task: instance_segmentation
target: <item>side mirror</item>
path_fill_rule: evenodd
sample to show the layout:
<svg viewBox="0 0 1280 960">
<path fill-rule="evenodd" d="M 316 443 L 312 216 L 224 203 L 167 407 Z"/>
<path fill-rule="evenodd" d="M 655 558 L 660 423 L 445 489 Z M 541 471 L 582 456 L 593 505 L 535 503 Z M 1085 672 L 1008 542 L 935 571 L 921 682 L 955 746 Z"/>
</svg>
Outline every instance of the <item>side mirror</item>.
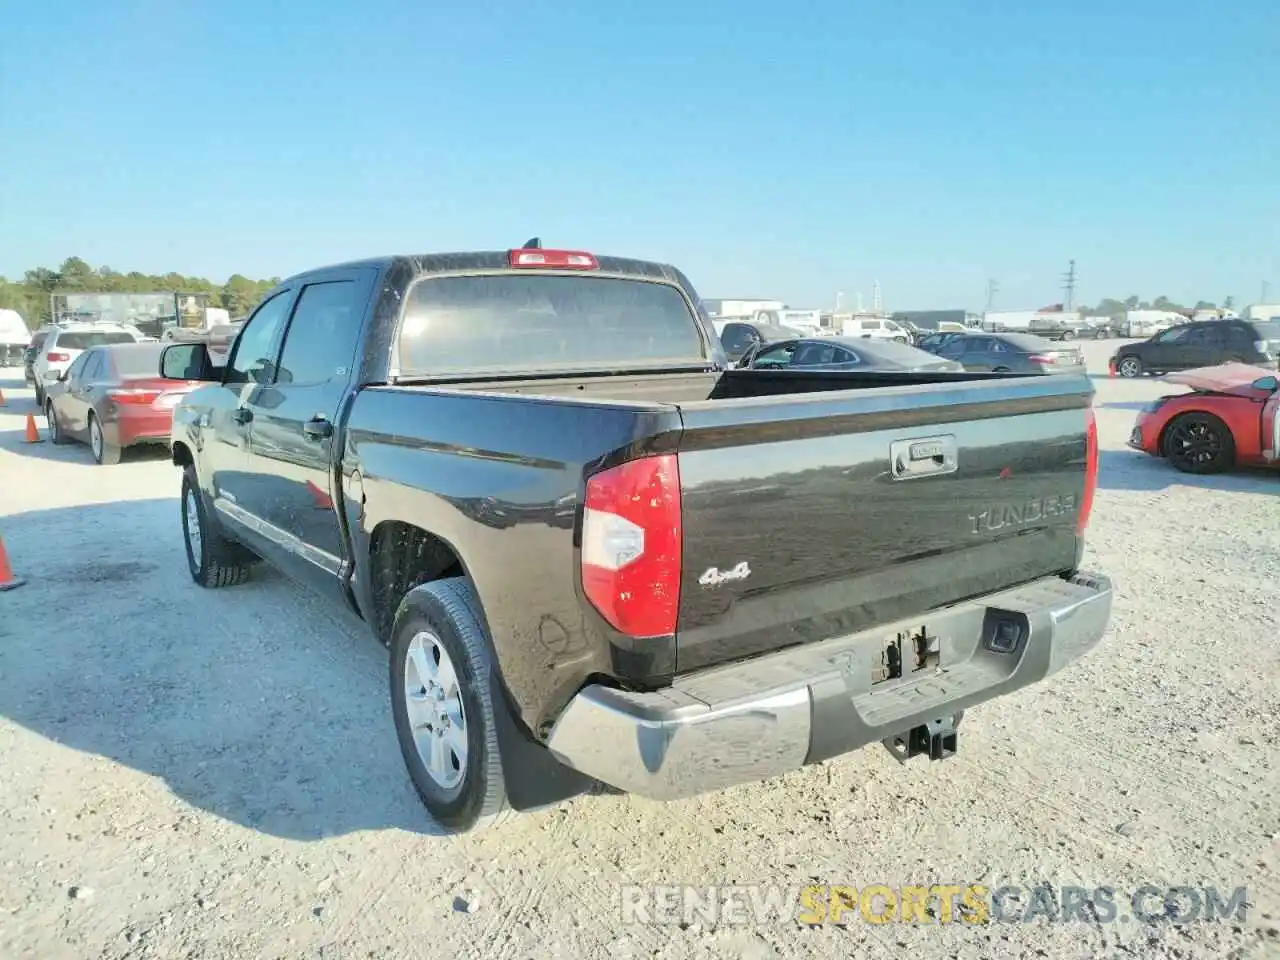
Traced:
<svg viewBox="0 0 1280 960">
<path fill-rule="evenodd" d="M 43 379 L 47 382 L 59 382 L 65 379 L 65 372 L 61 372 L 51 369 L 47 369 L 43 375 Z"/>
<path fill-rule="evenodd" d="M 160 364 L 160 376 L 167 379 L 180 380 L 213 381 L 220 380 L 211 361 L 207 345 L 203 343 L 179 343 L 165 348 L 161 353 Z"/>
<path fill-rule="evenodd" d="M 1280 380 L 1275 376 L 1268 376 L 1257 379 L 1250 385 L 1256 389 L 1275 392 L 1280 384 Z"/>
</svg>

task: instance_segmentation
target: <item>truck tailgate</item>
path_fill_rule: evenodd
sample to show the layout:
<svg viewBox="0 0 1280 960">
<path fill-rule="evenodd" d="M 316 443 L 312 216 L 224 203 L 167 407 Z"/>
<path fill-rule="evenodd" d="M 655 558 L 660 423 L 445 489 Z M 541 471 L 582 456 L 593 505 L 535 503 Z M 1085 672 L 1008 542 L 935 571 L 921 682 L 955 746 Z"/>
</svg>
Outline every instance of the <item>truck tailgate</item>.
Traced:
<svg viewBox="0 0 1280 960">
<path fill-rule="evenodd" d="M 1081 542 L 1077 525 L 1086 502 L 1087 431 L 1093 387 L 1084 376 L 1034 376 L 679 404 L 684 429 L 679 446 L 683 534 L 683 565 L 677 635 L 677 666 L 681 673 L 787 646 L 844 635 L 1077 567 Z"/>
</svg>

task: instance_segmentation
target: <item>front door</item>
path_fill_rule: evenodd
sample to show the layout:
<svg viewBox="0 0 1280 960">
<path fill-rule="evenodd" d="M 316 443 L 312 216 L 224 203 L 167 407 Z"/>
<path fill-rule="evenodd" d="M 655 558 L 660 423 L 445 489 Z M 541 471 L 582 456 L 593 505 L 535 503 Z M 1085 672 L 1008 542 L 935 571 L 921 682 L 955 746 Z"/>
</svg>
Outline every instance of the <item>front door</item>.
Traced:
<svg viewBox="0 0 1280 960">
<path fill-rule="evenodd" d="M 90 363 L 98 363 L 100 355 L 99 351 L 89 351 L 76 358 L 67 370 L 66 379 L 59 390 L 54 391 L 49 401 L 54 405 L 60 429 L 69 436 L 79 439 L 86 439 L 88 406 L 85 401 L 85 395 Z"/>
<path fill-rule="evenodd" d="M 326 274 L 325 279 L 302 286 L 288 324 L 273 381 L 253 397 L 249 461 L 258 493 L 250 509 L 262 520 L 264 534 L 275 542 L 277 559 L 288 572 L 326 592 L 340 592 L 344 552 L 342 526 L 335 501 L 339 501 L 340 411 L 359 362 L 356 353 L 365 310 L 373 290 L 376 271 L 368 267 Z"/>
<path fill-rule="evenodd" d="M 202 462 L 209 471 L 208 485 L 214 497 L 214 505 L 222 522 L 231 524 L 256 548 L 261 546 L 249 505 L 255 499 L 248 461 L 248 445 L 253 413 L 250 402 L 255 393 L 262 390 L 274 371 L 274 362 L 295 291 L 287 288 L 275 293 L 261 304 L 245 324 L 230 351 L 220 390 L 208 404 L 208 434 L 210 438 L 201 455 Z"/>
<path fill-rule="evenodd" d="M 1264 458 L 1268 459 L 1273 465 L 1280 465 L 1280 388 L 1272 393 L 1270 397 L 1264 405 L 1262 419 L 1262 443 Z"/>
<path fill-rule="evenodd" d="M 1185 369 L 1185 348 L 1192 329 L 1189 325 L 1171 328 L 1155 336 L 1141 352 L 1144 365 L 1148 370 L 1161 372 L 1181 369 Z"/>
</svg>

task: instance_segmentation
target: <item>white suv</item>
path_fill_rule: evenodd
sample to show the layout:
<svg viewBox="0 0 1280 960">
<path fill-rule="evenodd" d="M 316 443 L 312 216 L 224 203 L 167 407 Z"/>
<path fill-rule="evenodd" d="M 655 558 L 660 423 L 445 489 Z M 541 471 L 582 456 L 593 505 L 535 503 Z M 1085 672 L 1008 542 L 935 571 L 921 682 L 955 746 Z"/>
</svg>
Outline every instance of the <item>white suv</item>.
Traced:
<svg viewBox="0 0 1280 960">
<path fill-rule="evenodd" d="M 141 342 L 144 336 L 135 328 L 112 323 L 74 323 L 51 324 L 41 328 L 33 338 L 33 345 L 39 344 L 33 364 L 33 370 L 37 405 L 44 407 L 44 385 L 47 379 L 55 379 L 69 368 L 73 361 L 85 350 L 93 347 L 111 344 Z"/>
</svg>

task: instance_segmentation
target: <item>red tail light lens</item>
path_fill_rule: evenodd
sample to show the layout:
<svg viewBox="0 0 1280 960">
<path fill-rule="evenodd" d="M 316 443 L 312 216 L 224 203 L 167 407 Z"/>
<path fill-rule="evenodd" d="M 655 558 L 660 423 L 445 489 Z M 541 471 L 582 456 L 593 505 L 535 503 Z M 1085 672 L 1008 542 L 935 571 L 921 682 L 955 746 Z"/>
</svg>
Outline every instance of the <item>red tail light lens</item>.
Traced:
<svg viewBox="0 0 1280 960">
<path fill-rule="evenodd" d="M 47 362 L 54 363 L 67 362 L 71 360 L 71 357 L 69 353 L 56 351 L 50 351 L 47 355 Z"/>
<path fill-rule="evenodd" d="M 1086 472 L 1083 491 L 1078 512 L 1077 527 L 1077 534 L 1083 534 L 1089 522 L 1097 484 L 1099 464 L 1099 451 L 1096 418 L 1094 410 L 1090 407 L 1086 411 Z"/>
<path fill-rule="evenodd" d="M 592 254 L 578 251 L 532 249 L 510 250 L 509 261 L 511 267 L 534 268 L 596 269 L 599 263 Z"/>
<path fill-rule="evenodd" d="M 123 404 L 148 405 L 153 403 L 160 397 L 160 392 L 152 390 L 111 390 L 107 391 L 108 396 L 116 402 Z"/>
<path fill-rule="evenodd" d="M 1051 365 L 1057 363 L 1057 357 L 1054 355 L 1032 355 L 1028 358 L 1032 363 L 1047 364 Z"/>
<path fill-rule="evenodd" d="M 587 481 L 582 531 L 581 562 L 583 588 L 588 599 L 610 625 L 627 636 L 637 638 L 667 636 L 676 632 L 682 553 L 681 503 L 678 463 L 674 453 L 635 460 L 596 474 Z"/>
</svg>

